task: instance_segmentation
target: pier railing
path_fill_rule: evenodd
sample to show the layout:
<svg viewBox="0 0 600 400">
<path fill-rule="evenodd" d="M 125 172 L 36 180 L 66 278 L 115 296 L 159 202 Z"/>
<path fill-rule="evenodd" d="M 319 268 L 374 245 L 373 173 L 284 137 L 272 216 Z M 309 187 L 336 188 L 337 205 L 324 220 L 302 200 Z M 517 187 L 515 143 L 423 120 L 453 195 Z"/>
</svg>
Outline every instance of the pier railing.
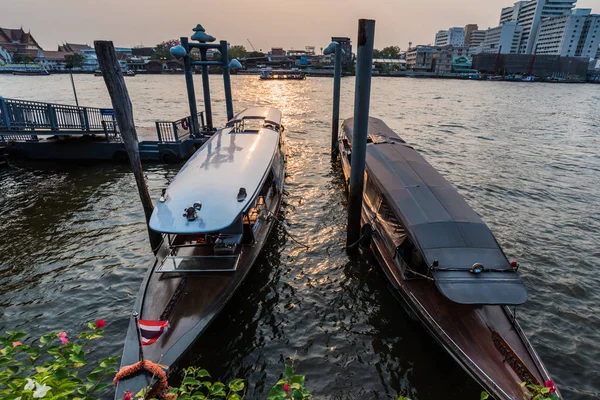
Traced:
<svg viewBox="0 0 600 400">
<path fill-rule="evenodd" d="M 48 131 L 52 134 L 69 133 L 104 133 L 103 121 L 114 121 L 114 111 L 110 109 L 83 107 L 10 99 L 0 98 L 0 131 Z"/>
<path fill-rule="evenodd" d="M 183 141 L 189 138 L 191 132 L 190 125 L 193 121 L 189 116 L 176 121 L 156 121 L 156 128 L 159 142 L 176 142 Z M 199 111 L 198 116 L 201 124 L 200 131 L 205 130 L 204 113 Z"/>
</svg>

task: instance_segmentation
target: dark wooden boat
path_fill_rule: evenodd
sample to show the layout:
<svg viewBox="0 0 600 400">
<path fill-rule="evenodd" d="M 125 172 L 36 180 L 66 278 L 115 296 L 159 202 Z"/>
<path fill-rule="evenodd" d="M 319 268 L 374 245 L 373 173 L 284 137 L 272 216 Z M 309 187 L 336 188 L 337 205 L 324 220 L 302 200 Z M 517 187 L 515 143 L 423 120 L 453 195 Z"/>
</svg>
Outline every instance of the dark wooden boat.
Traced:
<svg viewBox="0 0 600 400">
<path fill-rule="evenodd" d="M 150 222 L 150 228 L 165 235 L 153 266 L 148 271 L 137 298 L 134 309 L 142 320 L 169 320 L 169 329 L 153 345 L 143 346 L 143 358 L 170 368 L 201 335 L 241 285 L 266 241 L 278 214 L 282 196 L 285 170 L 284 129 L 281 123 L 281 113 L 274 108 L 249 108 L 234 117 L 225 128 L 218 130 L 192 157 L 182 168 L 157 203 Z M 136 320 L 131 318 L 122 358 L 122 368 L 140 361 Z M 119 381 L 115 397 L 122 400 L 124 391 L 131 390 L 134 394 L 151 383 L 150 374 L 143 372 Z"/>
<path fill-rule="evenodd" d="M 362 223 L 372 228 L 370 247 L 393 287 L 429 332 L 456 361 L 495 399 L 524 399 L 524 392 L 520 383 L 527 382 L 542 386 L 550 379 L 548 372 L 508 307 L 524 303 L 527 299 L 526 290 L 516 272 L 518 265 L 508 260 L 487 226 L 450 183 L 437 172 L 426 160 L 379 119 L 370 118 L 369 124 Z M 353 119 L 344 121 L 339 140 L 340 157 L 345 177 L 350 178 Z"/>
</svg>

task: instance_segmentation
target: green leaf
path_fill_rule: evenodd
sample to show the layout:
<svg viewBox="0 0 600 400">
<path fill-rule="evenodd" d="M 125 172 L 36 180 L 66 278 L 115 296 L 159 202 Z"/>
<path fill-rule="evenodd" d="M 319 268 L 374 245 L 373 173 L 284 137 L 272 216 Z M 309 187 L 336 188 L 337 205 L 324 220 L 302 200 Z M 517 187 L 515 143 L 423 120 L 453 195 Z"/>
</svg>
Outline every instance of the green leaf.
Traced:
<svg viewBox="0 0 600 400">
<path fill-rule="evenodd" d="M 227 399 L 228 400 L 242 400 L 242 396 L 241 398 L 238 394 L 234 393 L 230 395 Z"/>
<path fill-rule="evenodd" d="M 285 375 L 289 378 L 291 378 L 293 376 L 294 372 L 293 367 L 290 365 L 286 364 L 285 367 Z"/>
<path fill-rule="evenodd" d="M 224 390 L 225 389 L 225 385 L 223 383 L 219 382 L 215 382 L 210 390 L 210 395 L 217 396 L 225 396 L 226 394 Z"/>
<path fill-rule="evenodd" d="M 276 385 L 272 387 L 268 395 L 267 400 L 278 400 L 282 399 L 285 395 L 285 391 L 283 387 L 283 382 L 285 381 L 279 381 Z"/>
<path fill-rule="evenodd" d="M 18 373 L 19 369 L 19 367 L 17 366 L 9 366 L 5 369 L 12 375 L 16 375 Z"/>
<path fill-rule="evenodd" d="M 99 375 L 98 373 L 90 373 L 86 378 L 88 381 L 94 383 L 98 381 Z"/>
<path fill-rule="evenodd" d="M 188 385 L 197 386 L 201 385 L 201 382 L 198 380 L 192 377 L 187 377 L 183 379 L 182 385 Z"/>
<path fill-rule="evenodd" d="M 78 353 L 73 353 L 69 355 L 69 360 L 75 363 L 79 363 L 83 364 L 86 362 L 85 358 L 85 354 L 84 352 L 80 352 Z"/>
<path fill-rule="evenodd" d="M 69 375 L 69 371 L 65 368 L 59 368 L 54 374 L 55 379 L 60 380 L 66 379 L 68 376 Z"/>
<path fill-rule="evenodd" d="M 485 391 L 481 393 L 480 400 L 485 400 L 489 398 L 489 394 Z"/>
<path fill-rule="evenodd" d="M 549 388 L 543 387 L 545 388 L 541 388 L 540 391 L 542 394 L 546 394 L 550 393 L 550 388 Z"/>
<path fill-rule="evenodd" d="M 94 391 L 96 392 L 101 391 L 109 386 L 109 384 L 107 383 L 102 383 L 98 384 Z"/>
<path fill-rule="evenodd" d="M 295 375 L 291 377 L 290 382 L 291 383 L 296 383 L 300 385 L 300 386 L 304 386 L 305 382 L 305 376 L 303 375 Z"/>
<path fill-rule="evenodd" d="M 235 380 L 229 383 L 229 387 L 232 391 L 237 392 L 242 391 L 244 388 L 244 380 L 240 379 L 235 379 Z"/>
<path fill-rule="evenodd" d="M 207 370 L 203 369 L 201 369 L 196 373 L 196 377 L 200 378 L 207 377 L 211 377 Z"/>
<path fill-rule="evenodd" d="M 527 382 L 521 382 L 520 387 L 521 385 L 521 388 L 525 387 L 527 384 Z"/>
</svg>

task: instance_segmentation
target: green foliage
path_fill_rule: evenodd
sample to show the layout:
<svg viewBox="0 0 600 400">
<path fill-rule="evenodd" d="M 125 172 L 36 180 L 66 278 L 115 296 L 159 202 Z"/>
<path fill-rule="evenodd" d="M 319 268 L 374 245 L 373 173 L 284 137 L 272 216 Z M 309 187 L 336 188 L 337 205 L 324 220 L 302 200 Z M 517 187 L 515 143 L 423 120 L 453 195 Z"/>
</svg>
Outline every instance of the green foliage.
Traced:
<svg viewBox="0 0 600 400">
<path fill-rule="evenodd" d="M 194 367 L 184 369 L 185 375 L 179 388 L 171 389 L 170 394 L 178 394 L 178 400 L 207 400 L 214 399 L 241 400 L 245 394 L 245 385 L 243 379 L 236 379 L 230 382 L 226 385 L 221 382 L 211 382 L 209 373 L 204 369 Z"/>
<path fill-rule="evenodd" d="M 521 387 L 529 389 L 525 393 L 526 397 L 525 400 L 541 400 L 545 399 L 556 400 L 561 400 L 556 393 L 556 389 L 552 381 L 547 381 L 545 386 L 541 386 L 532 384 L 528 384 L 525 382 L 521 382 Z"/>
<path fill-rule="evenodd" d="M 103 337 L 103 330 L 98 328 L 94 324 L 89 324 L 90 331 L 81 333 L 76 339 L 70 340 L 64 332 L 55 332 L 47 334 L 36 340 L 31 340 L 25 332 L 6 332 L 6 336 L 0 336 L 0 398 L 7 400 L 28 400 L 38 398 L 47 398 L 65 400 L 85 399 L 94 398 L 94 394 L 109 386 L 105 381 L 116 373 L 117 357 L 108 358 L 104 360 L 86 376 L 82 376 L 81 369 L 87 365 L 85 350 L 86 345 L 91 341 Z"/>
<path fill-rule="evenodd" d="M 296 375 L 293 366 L 293 359 L 291 365 L 285 364 L 285 376 L 277 382 L 271 389 L 266 400 L 277 400 L 290 399 L 297 400 L 312 399 L 312 395 L 305 387 L 305 375 Z"/>
<path fill-rule="evenodd" d="M 253 51 L 248 54 L 249 59 L 250 58 L 254 58 L 263 57 L 266 55 L 262 52 L 258 51 Z"/>
<path fill-rule="evenodd" d="M 151 58 L 158 60 L 169 60 L 174 58 L 170 53 L 170 48 L 181 44 L 179 39 L 172 39 L 162 42 L 155 47 L 154 52 Z"/>
<path fill-rule="evenodd" d="M 386 47 L 381 50 L 374 49 L 373 54 L 373 58 L 376 59 L 399 59 L 401 54 L 401 50 L 400 47 L 396 46 L 390 46 Z"/>
<path fill-rule="evenodd" d="M 244 46 L 242 45 L 235 45 L 230 47 L 228 52 L 229 58 L 230 59 L 237 58 L 237 59 L 241 58 L 245 58 L 248 57 L 248 53 Z"/>
<path fill-rule="evenodd" d="M 81 67 L 82 62 L 85 60 L 85 56 L 83 54 L 79 53 L 75 53 L 73 54 L 69 54 L 64 57 L 67 68 L 74 68 Z"/>
</svg>

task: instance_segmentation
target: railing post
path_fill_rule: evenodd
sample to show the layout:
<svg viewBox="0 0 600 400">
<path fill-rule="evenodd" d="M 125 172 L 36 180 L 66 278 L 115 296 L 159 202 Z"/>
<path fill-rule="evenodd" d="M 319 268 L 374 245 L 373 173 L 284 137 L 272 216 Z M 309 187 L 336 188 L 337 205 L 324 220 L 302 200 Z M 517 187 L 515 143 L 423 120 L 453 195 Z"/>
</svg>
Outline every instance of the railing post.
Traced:
<svg viewBox="0 0 600 400">
<path fill-rule="evenodd" d="M 159 121 L 155 121 L 156 127 L 158 139 L 159 142 L 162 142 L 162 139 L 160 125 Z"/>
<path fill-rule="evenodd" d="M 56 110 L 54 108 L 52 104 L 47 104 L 47 109 L 48 119 L 50 123 L 51 130 L 55 131 L 58 130 L 58 123 L 56 114 Z"/>
<path fill-rule="evenodd" d="M 7 130 L 11 130 L 11 123 L 10 118 L 8 112 L 8 108 L 5 102 L 5 99 L 0 97 L 0 111 L 2 115 L 3 120 Z"/>
<path fill-rule="evenodd" d="M 228 54 L 227 41 L 220 41 L 222 61 L 224 88 L 225 97 L 227 114 L 227 122 L 234 118 L 233 111 L 232 97 L 229 65 L 229 59 Z"/>
<path fill-rule="evenodd" d="M 85 129 L 88 131 L 90 131 L 90 126 L 89 122 L 88 109 L 85 107 L 83 107 L 83 111 L 84 123 Z"/>
<path fill-rule="evenodd" d="M 187 37 L 180 37 L 181 46 L 186 50 L 186 54 L 183 58 L 184 64 L 184 68 L 188 97 L 188 101 L 190 110 L 191 120 L 190 132 L 194 137 L 199 133 L 197 115 L 197 109 L 194 86 L 190 52 L 189 42 Z"/>
<path fill-rule="evenodd" d="M 178 129 L 175 123 L 173 121 L 172 125 L 174 136 L 175 142 L 179 142 L 178 132 Z"/>
<path fill-rule="evenodd" d="M 202 128 L 204 129 L 205 125 L 204 113 L 202 112 L 198 113 L 200 114 L 200 116 L 202 124 Z"/>
<path fill-rule="evenodd" d="M 369 115 L 373 49 L 374 42 L 375 20 L 360 19 L 359 21 L 355 92 L 354 117 L 352 148 L 350 185 L 348 207 L 347 246 L 354 246 L 360 239 L 362 205 L 363 197 L 364 175 L 365 166 Z"/>
</svg>

